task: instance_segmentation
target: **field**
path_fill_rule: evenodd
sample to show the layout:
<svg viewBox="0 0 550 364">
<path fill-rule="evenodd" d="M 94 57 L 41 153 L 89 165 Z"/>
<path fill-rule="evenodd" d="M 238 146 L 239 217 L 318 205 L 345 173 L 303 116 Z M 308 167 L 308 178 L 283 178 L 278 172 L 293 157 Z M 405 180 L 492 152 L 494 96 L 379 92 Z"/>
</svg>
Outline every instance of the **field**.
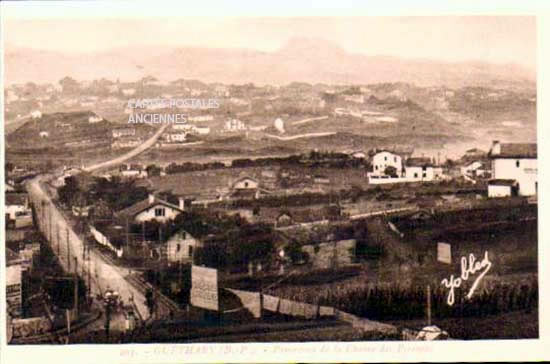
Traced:
<svg viewBox="0 0 550 364">
<path fill-rule="evenodd" d="M 468 323 L 460 327 L 461 320 L 488 322 L 490 317 L 504 325 L 503 330 L 497 337 L 513 337 L 512 323 L 521 323 L 522 333 L 516 337 L 533 337 L 537 329 L 537 321 L 517 319 L 521 314 L 513 312 L 527 310 L 526 317 L 531 317 L 530 310 L 536 310 L 538 305 L 537 262 L 537 224 L 535 220 L 518 224 L 506 224 L 497 228 L 486 229 L 478 228 L 452 235 L 446 241 L 452 244 L 453 265 L 447 265 L 436 261 L 437 240 L 429 240 L 425 234 L 424 239 L 412 238 L 383 243 L 391 250 L 391 254 L 382 254 L 381 258 L 365 262 L 362 269 L 354 276 L 343 276 L 330 282 L 293 282 L 292 278 L 271 289 L 270 294 L 302 301 L 330 305 L 359 316 L 384 322 L 406 322 L 409 327 L 415 327 L 425 315 L 426 287 L 431 286 L 433 317 L 439 321 L 443 329 L 452 331 L 451 336 L 465 339 L 492 338 L 497 329 L 487 324 L 476 333 L 468 328 Z M 487 250 L 491 268 L 475 290 L 471 300 L 465 300 L 466 288 L 472 285 L 473 277 L 455 290 L 456 304 L 452 307 L 447 305 L 449 290 L 440 283 L 445 278 L 460 277 L 460 258 L 471 253 L 480 261 Z M 372 231 L 372 226 L 370 231 L 377 235 L 376 239 L 391 239 Z"/>
<path fill-rule="evenodd" d="M 278 170 L 278 167 L 251 167 L 249 168 L 229 168 L 195 172 L 182 173 L 157 177 L 152 177 L 138 183 L 140 184 L 152 187 L 155 191 L 166 191 L 170 190 L 175 194 L 185 195 L 218 193 L 223 189 L 229 189 L 234 181 L 243 176 L 256 178 L 262 182 L 261 172 L 265 170 Z M 356 169 L 346 168 L 344 174 L 342 169 L 326 168 L 317 168 L 285 167 L 284 170 L 304 177 L 305 178 L 320 175 L 328 177 L 330 181 L 330 185 L 323 185 L 323 189 L 331 189 L 338 190 L 350 188 L 354 185 L 365 187 L 368 183 L 365 169 Z"/>
</svg>

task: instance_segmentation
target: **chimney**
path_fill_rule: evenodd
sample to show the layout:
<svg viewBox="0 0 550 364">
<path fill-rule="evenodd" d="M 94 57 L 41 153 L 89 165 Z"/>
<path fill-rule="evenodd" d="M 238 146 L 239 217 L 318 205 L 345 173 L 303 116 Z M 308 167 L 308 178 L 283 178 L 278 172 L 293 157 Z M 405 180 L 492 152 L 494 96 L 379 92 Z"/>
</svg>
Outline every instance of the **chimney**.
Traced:
<svg viewBox="0 0 550 364">
<path fill-rule="evenodd" d="M 148 199 L 150 204 L 154 203 L 155 199 L 155 196 L 153 194 L 149 194 L 149 195 Z"/>
<path fill-rule="evenodd" d="M 179 209 L 183 211 L 185 211 L 185 202 L 183 197 L 179 197 Z"/>
<path fill-rule="evenodd" d="M 494 140 L 492 144 L 491 150 L 490 153 L 492 155 L 500 155 L 501 151 L 501 146 L 499 141 L 498 140 Z"/>
</svg>

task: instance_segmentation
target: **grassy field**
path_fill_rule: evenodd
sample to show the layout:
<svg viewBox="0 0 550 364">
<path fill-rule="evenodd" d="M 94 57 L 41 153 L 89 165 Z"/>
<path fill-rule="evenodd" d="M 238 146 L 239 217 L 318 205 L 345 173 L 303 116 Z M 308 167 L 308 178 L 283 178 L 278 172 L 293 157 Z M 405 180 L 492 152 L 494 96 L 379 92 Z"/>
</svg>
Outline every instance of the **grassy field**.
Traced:
<svg viewBox="0 0 550 364">
<path fill-rule="evenodd" d="M 215 193 L 220 189 L 227 189 L 231 187 L 232 182 L 242 176 L 248 176 L 262 180 L 261 173 L 264 170 L 271 170 L 278 169 L 278 167 L 252 167 L 248 168 L 229 168 L 195 172 L 184 173 L 169 175 L 162 177 L 153 177 L 138 183 L 149 186 L 158 191 L 166 191 L 170 190 L 175 194 L 202 194 Z M 365 169 L 354 169 L 348 168 L 344 170 L 332 168 L 325 168 L 285 167 L 284 170 L 306 177 L 312 178 L 313 176 L 320 175 L 328 177 L 331 185 L 323 186 L 325 188 L 337 190 L 350 188 L 354 185 L 364 187 L 368 185 Z"/>
</svg>

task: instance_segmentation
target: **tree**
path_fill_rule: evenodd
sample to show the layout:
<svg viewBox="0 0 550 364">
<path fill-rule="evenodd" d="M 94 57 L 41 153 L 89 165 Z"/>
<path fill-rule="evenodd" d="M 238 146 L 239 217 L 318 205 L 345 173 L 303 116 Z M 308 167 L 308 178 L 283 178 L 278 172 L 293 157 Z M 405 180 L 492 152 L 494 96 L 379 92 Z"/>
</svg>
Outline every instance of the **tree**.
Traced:
<svg viewBox="0 0 550 364">
<path fill-rule="evenodd" d="M 151 164 L 146 167 L 146 169 L 148 177 L 156 176 L 160 176 L 161 170 L 162 169 L 154 164 Z"/>
<path fill-rule="evenodd" d="M 79 89 L 79 83 L 75 80 L 72 78 L 68 76 L 67 76 L 62 79 L 59 82 L 62 88 L 62 92 L 65 93 L 74 93 L 78 91 Z"/>
<path fill-rule="evenodd" d="M 72 205 L 80 191 L 77 179 L 73 176 L 69 176 L 65 178 L 65 182 L 64 186 L 60 187 L 58 190 L 58 195 L 59 201 L 68 206 Z"/>
</svg>

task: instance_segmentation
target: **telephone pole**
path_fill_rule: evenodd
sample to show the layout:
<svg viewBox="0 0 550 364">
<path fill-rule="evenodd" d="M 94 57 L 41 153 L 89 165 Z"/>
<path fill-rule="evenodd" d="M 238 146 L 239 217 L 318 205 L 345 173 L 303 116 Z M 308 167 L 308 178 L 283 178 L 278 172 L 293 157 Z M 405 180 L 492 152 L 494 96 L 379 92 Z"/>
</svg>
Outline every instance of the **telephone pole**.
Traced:
<svg viewBox="0 0 550 364">
<path fill-rule="evenodd" d="M 75 255 L 74 259 L 75 263 L 74 272 L 74 300 L 75 316 L 77 320 L 79 316 L 78 297 L 78 284 L 77 265 L 77 258 Z"/>
<path fill-rule="evenodd" d="M 69 271 L 71 270 L 70 253 L 69 235 L 69 228 L 67 225 L 66 230 L 66 236 L 67 254 L 67 270 Z"/>
</svg>

